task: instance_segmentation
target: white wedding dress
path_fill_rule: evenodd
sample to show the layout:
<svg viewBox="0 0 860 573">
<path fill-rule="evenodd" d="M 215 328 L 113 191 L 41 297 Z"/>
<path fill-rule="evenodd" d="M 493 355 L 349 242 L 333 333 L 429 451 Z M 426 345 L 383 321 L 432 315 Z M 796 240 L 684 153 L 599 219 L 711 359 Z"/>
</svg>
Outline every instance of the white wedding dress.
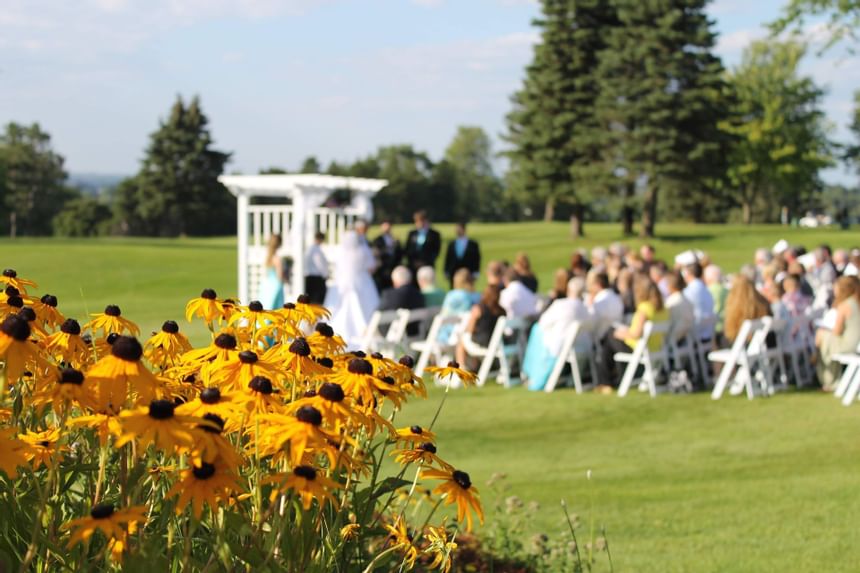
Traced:
<svg viewBox="0 0 860 573">
<path fill-rule="evenodd" d="M 334 271 L 334 284 L 329 286 L 324 304 L 332 312 L 331 325 L 337 334 L 343 337 L 350 349 L 357 349 L 361 346 L 362 336 L 373 312 L 377 310 L 379 303 L 379 296 L 371 274 L 376 265 L 375 259 L 370 249 L 354 231 L 348 231 L 343 235 L 336 257 Z"/>
</svg>

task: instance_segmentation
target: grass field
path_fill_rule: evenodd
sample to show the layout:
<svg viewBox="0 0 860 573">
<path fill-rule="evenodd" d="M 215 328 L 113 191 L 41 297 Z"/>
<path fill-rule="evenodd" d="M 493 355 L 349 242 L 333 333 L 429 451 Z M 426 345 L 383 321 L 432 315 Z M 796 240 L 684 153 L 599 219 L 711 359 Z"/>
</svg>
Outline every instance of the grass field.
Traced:
<svg viewBox="0 0 860 573">
<path fill-rule="evenodd" d="M 617 571 L 857 571 L 853 542 L 860 506 L 856 483 L 860 448 L 857 438 L 858 408 L 844 408 L 830 396 L 816 393 L 789 393 L 762 400 L 726 399 L 714 403 L 706 395 L 645 397 L 579 396 L 570 391 L 533 394 L 519 388 L 506 391 L 491 384 L 484 388 L 451 392 L 437 426 L 441 456 L 472 474 L 489 507 L 494 499 L 484 483 L 494 472 L 506 472 L 510 495 L 541 502 L 543 510 L 531 526 L 534 531 L 557 535 L 562 531 L 561 497 L 587 522 L 592 498 L 596 521 L 606 526 Z M 0 264 L 40 283 L 39 293 L 57 294 L 62 312 L 80 318 L 113 302 L 148 332 L 169 318 L 180 319 L 186 300 L 210 286 L 223 296 L 235 294 L 235 239 L 200 240 L 112 239 L 86 240 L 0 240 Z M 767 226 L 741 227 L 662 225 L 655 245 L 661 258 L 691 247 L 703 249 L 729 272 L 751 259 L 754 247 L 769 246 L 783 237 L 796 244 L 848 247 L 860 242 L 855 232 L 790 230 Z M 589 225 L 587 239 L 571 242 L 566 224 L 472 225 L 471 234 L 481 241 L 485 258 L 512 258 L 519 249 L 529 252 L 544 288 L 555 267 L 565 265 L 572 249 L 621 240 L 617 226 Z M 426 402 L 411 403 L 399 416 L 398 424 L 428 424 L 442 395 L 437 389 Z M 185 328 L 199 344 L 205 339 L 205 331 Z M 443 235 L 451 236 L 450 226 L 439 225 Z M 585 480 L 586 470 L 593 470 L 593 480 Z"/>
</svg>

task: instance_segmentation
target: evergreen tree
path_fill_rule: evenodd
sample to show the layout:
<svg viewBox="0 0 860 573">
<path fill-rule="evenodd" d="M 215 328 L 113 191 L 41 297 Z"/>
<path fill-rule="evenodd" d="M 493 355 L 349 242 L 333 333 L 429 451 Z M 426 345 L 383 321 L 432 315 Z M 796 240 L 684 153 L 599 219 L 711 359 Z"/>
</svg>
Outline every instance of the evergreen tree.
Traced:
<svg viewBox="0 0 860 573">
<path fill-rule="evenodd" d="M 435 167 L 438 172 L 444 164 L 452 169 L 452 180 L 454 200 L 453 217 L 459 220 L 473 219 L 484 220 L 499 220 L 503 212 L 502 186 L 492 170 L 492 149 L 490 138 L 482 128 L 471 126 L 460 126 L 454 138 L 446 149 L 444 160 Z"/>
<path fill-rule="evenodd" d="M 631 232 L 634 209 L 641 199 L 641 235 L 653 236 L 659 197 L 662 190 L 675 198 L 703 196 L 719 177 L 719 150 L 726 137 L 718 131 L 718 123 L 725 118 L 726 111 L 721 99 L 723 90 L 722 63 L 712 52 L 715 38 L 704 10 L 708 0 L 614 0 L 620 25 L 609 30 L 606 49 L 600 54 L 600 93 L 596 111 L 606 130 L 607 141 L 603 148 L 607 172 L 615 177 L 622 196 L 624 231 Z"/>
<path fill-rule="evenodd" d="M 235 231 L 235 200 L 217 180 L 229 158 L 229 154 L 212 149 L 213 140 L 208 128 L 208 121 L 196 96 L 187 106 L 178 96 L 169 116 L 152 135 L 139 174 L 135 177 L 133 200 L 124 202 L 133 209 L 131 213 L 120 213 L 121 217 L 140 222 L 140 229 L 135 230 L 144 234 L 161 236 L 230 234 Z"/>
<path fill-rule="evenodd" d="M 46 235 L 52 232 L 52 219 L 62 208 L 65 201 L 73 196 L 64 186 L 66 174 L 63 168 L 64 158 L 52 150 L 49 134 L 43 131 L 38 124 L 26 126 L 13 123 L 7 125 L 5 131 L 0 137 L 0 202 L 7 217 L 0 221 L 0 225 L 6 226 L 11 237 L 19 235 Z"/>
<path fill-rule="evenodd" d="M 602 143 L 594 107 L 598 87 L 595 75 L 598 63 L 598 54 L 604 49 L 607 32 L 616 22 L 612 3 L 602 0 L 542 0 L 542 16 L 532 23 L 541 30 L 541 41 L 535 46 L 533 60 L 527 68 L 523 87 L 512 97 L 513 109 L 507 117 L 508 131 L 505 139 L 513 146 L 506 154 L 510 160 L 508 183 L 512 193 L 529 201 L 536 199 L 544 202 L 544 219 L 551 220 L 557 205 L 567 203 L 573 207 L 572 232 L 581 236 L 584 209 L 596 187 L 593 183 L 593 166 Z"/>
<path fill-rule="evenodd" d="M 298 173 L 305 174 L 317 174 L 322 172 L 322 168 L 319 162 L 315 156 L 308 156 L 303 162 L 299 169 Z"/>
</svg>

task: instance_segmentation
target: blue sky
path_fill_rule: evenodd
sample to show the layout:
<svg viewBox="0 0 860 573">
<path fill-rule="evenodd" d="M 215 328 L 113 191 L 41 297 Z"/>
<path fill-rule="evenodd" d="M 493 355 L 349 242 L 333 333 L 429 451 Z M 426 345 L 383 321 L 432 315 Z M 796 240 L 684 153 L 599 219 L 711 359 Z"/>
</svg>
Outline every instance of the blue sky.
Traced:
<svg viewBox="0 0 860 573">
<path fill-rule="evenodd" d="M 53 135 L 55 148 L 66 157 L 71 172 L 134 173 L 150 134 L 178 95 L 200 95 L 219 149 L 234 152 L 229 170 L 249 172 L 272 165 L 294 168 L 309 154 L 323 161 L 350 161 L 384 144 L 411 143 L 438 158 L 460 124 L 480 125 L 498 140 L 509 105 L 508 96 L 517 89 L 537 35 L 529 23 L 539 10 L 535 0 L 145 0 L 1 0 L 0 9 L 0 121 L 38 122 Z M 708 9 L 720 34 L 718 49 L 728 67 L 738 62 L 744 45 L 765 33 L 760 26 L 776 17 L 784 0 L 715 0 Z M 836 49 L 819 58 L 810 55 L 803 68 L 829 89 L 825 106 L 838 138 L 846 138 L 853 90 L 860 89 L 860 60 Z M 853 183 L 855 178 L 840 169 L 829 171 L 828 180 Z"/>
</svg>

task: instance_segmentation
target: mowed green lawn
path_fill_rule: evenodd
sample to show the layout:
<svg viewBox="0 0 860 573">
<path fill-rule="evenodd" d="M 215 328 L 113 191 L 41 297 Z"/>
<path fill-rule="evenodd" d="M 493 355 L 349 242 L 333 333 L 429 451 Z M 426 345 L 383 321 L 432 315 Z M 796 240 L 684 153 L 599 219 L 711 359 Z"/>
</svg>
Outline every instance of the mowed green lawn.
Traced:
<svg viewBox="0 0 860 573">
<path fill-rule="evenodd" d="M 508 391 L 489 383 L 486 388 L 452 391 L 436 426 L 441 456 L 471 474 L 489 509 L 495 499 L 484 483 L 496 472 L 507 473 L 508 495 L 541 502 L 543 508 L 530 529 L 556 536 L 563 530 L 559 500 L 563 498 L 587 523 L 592 494 L 597 522 L 606 526 L 617 571 L 858 571 L 854 541 L 860 508 L 857 492 L 860 408 L 843 408 L 833 397 L 817 393 L 790 393 L 752 402 L 734 397 L 713 403 L 707 395 L 616 398 L 561 390 L 549 395 L 516 388 Z M 209 286 L 225 297 L 236 293 L 236 255 L 234 238 L 198 239 L 1 240 L 0 267 L 11 267 L 40 283 L 38 292 L 58 295 L 63 313 L 84 320 L 87 312 L 101 311 L 106 304 L 117 304 L 148 333 L 167 319 L 182 320 L 185 302 Z M 750 260 L 756 246 L 770 246 L 780 238 L 810 247 L 825 242 L 836 248 L 860 244 L 857 232 L 789 230 L 778 227 L 660 225 L 661 238 L 653 241 L 659 256 L 668 258 L 692 246 L 706 251 L 729 272 Z M 565 265 L 573 249 L 621 240 L 617 225 L 589 225 L 587 239 L 571 242 L 566 224 L 471 225 L 471 234 L 481 241 L 485 258 L 512 259 L 520 249 L 530 254 L 544 289 L 556 267 Z M 435 389 L 427 401 L 413 402 L 398 417 L 398 425 L 429 424 L 442 393 Z M 207 341 L 204 329 L 180 322 L 198 345 Z M 444 237 L 451 236 L 451 226 L 439 225 Z M 590 483 L 585 478 L 587 469 L 594 473 Z"/>
</svg>

